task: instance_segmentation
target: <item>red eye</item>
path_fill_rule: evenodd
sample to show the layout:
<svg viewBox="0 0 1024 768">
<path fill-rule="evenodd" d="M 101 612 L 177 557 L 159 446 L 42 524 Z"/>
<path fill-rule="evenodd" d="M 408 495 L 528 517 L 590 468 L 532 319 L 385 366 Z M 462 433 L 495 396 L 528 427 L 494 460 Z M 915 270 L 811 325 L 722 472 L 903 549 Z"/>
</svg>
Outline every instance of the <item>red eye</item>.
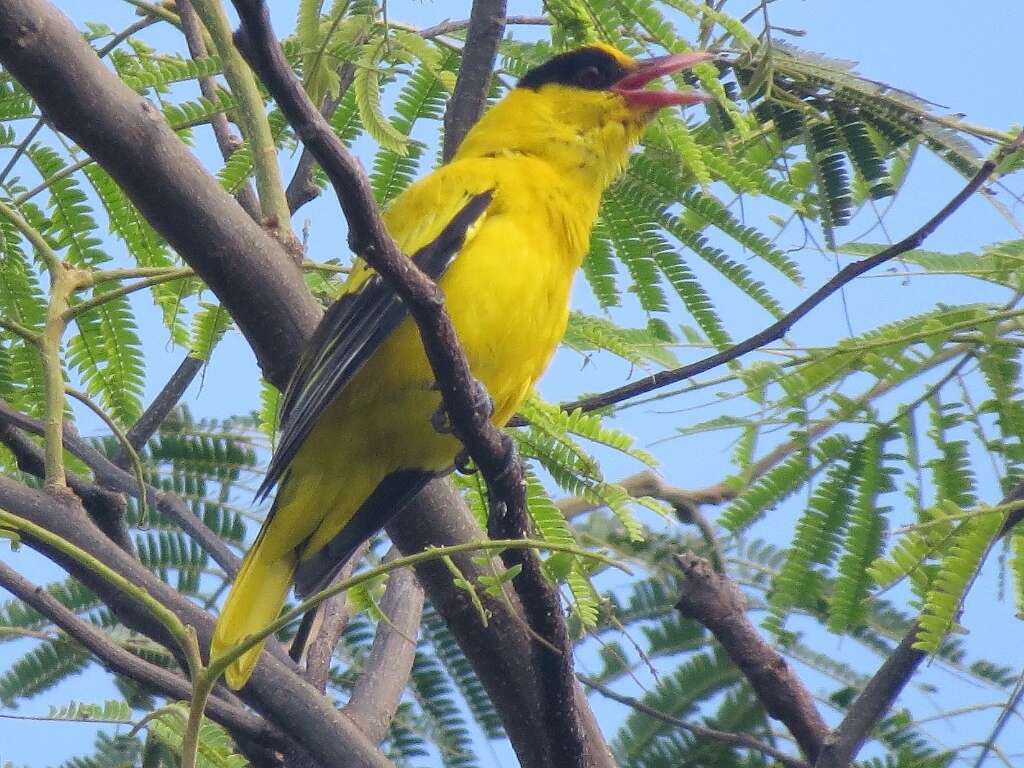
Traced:
<svg viewBox="0 0 1024 768">
<path fill-rule="evenodd" d="M 599 69 L 595 66 L 587 66 L 578 72 L 576 76 L 576 82 L 580 87 L 588 89 L 597 89 L 602 87 L 603 78 Z"/>
</svg>

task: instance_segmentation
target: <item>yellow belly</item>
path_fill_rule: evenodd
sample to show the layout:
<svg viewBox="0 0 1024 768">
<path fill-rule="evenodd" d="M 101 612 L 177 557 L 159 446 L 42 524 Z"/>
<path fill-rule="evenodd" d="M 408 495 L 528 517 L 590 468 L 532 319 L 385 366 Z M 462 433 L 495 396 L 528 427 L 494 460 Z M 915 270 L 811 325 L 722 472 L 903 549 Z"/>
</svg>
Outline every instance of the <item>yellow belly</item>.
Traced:
<svg viewBox="0 0 1024 768">
<path fill-rule="evenodd" d="M 306 555 L 317 552 L 338 533 L 382 479 L 396 470 L 410 468 L 440 471 L 450 467 L 461 446 L 454 437 L 436 432 L 430 419 L 441 403 L 415 324 L 408 318 L 371 358 L 334 403 L 327 410 L 293 462 L 296 471 L 287 480 L 277 515 L 287 514 L 287 506 L 309 510 L 287 538 L 292 541 L 309 539 L 303 550 Z M 512 416 L 546 366 L 566 328 L 572 272 L 546 252 L 523 258 L 537 247 L 513 224 L 490 219 L 470 248 L 457 259 L 440 283 L 446 298 L 446 305 L 475 376 L 485 385 L 495 404 L 493 423 L 502 425 Z"/>
</svg>

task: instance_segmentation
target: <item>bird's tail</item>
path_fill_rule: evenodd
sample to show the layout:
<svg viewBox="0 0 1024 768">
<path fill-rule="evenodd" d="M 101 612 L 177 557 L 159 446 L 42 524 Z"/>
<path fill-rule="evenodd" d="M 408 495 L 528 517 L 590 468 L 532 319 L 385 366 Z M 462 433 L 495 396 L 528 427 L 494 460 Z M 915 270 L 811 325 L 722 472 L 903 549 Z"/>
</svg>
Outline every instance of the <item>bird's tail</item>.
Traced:
<svg viewBox="0 0 1024 768">
<path fill-rule="evenodd" d="M 262 629 L 277 618 L 289 592 L 298 560 L 297 554 L 293 551 L 271 557 L 263 543 L 264 537 L 262 533 L 247 554 L 222 609 L 214 630 L 211 646 L 211 658 L 218 656 L 241 642 L 245 637 Z M 264 646 L 262 641 L 232 663 L 225 673 L 226 684 L 233 690 L 241 689 L 248 680 Z"/>
</svg>

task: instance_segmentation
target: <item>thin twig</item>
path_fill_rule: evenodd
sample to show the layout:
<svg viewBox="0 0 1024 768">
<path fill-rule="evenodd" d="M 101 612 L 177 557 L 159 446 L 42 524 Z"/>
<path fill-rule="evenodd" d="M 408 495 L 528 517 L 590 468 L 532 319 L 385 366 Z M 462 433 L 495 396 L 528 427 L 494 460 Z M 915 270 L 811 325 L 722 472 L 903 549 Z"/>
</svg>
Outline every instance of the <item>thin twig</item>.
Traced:
<svg viewBox="0 0 1024 768">
<path fill-rule="evenodd" d="M 42 588 L 33 584 L 4 563 L 0 561 L 0 585 L 47 618 L 68 635 L 80 643 L 98 658 L 109 669 L 139 682 L 162 695 L 179 700 L 187 700 L 191 694 L 191 687 L 188 681 L 175 673 L 144 660 L 114 643 L 96 626 L 82 619 Z M 277 730 L 256 714 L 218 697 L 210 698 L 208 712 L 213 719 L 235 732 L 243 734 L 270 747 L 283 741 L 283 737 Z"/>
<path fill-rule="evenodd" d="M 143 490 L 150 504 L 154 504 L 158 510 L 176 523 L 232 577 L 236 574 L 241 561 L 223 541 L 174 494 L 146 485 Z M 85 463 L 93 472 L 97 483 L 107 489 L 140 498 L 140 491 L 136 478 L 130 473 L 118 466 L 94 447 L 66 428 L 63 435 L 63 445 L 74 456 Z M 36 435 L 43 435 L 46 429 L 41 422 L 16 410 L 0 399 L 0 421 Z"/>
<path fill-rule="evenodd" d="M 595 690 L 607 698 L 625 705 L 641 713 L 689 732 L 698 738 L 715 740 L 734 747 L 755 751 L 772 758 L 788 768 L 809 768 L 808 763 L 783 752 L 746 734 L 722 731 L 693 723 L 674 717 L 644 703 L 638 699 L 620 694 L 596 680 L 577 673 L 577 678 L 586 686 Z"/>
<path fill-rule="evenodd" d="M 429 27 L 418 29 L 417 34 L 425 39 L 430 39 L 467 29 L 470 25 L 472 19 L 464 19 L 453 21 L 446 21 Z M 520 25 L 525 26 L 550 26 L 551 20 L 545 16 L 512 15 L 504 18 L 502 22 L 504 26 Z"/>
<path fill-rule="evenodd" d="M 856 278 L 882 264 L 920 246 L 929 236 L 987 182 L 1004 158 L 1024 146 L 1024 131 L 1012 141 L 1004 145 L 989 159 L 984 162 L 978 171 L 950 201 L 918 229 L 897 243 L 870 257 L 849 264 L 783 317 L 757 333 L 725 350 L 697 362 L 666 371 L 659 371 L 638 381 L 592 396 L 564 404 L 563 409 L 570 412 L 576 409 L 587 411 L 600 409 L 683 380 L 725 364 L 763 346 L 782 339 L 795 324 L 829 297 L 839 291 Z"/>
<path fill-rule="evenodd" d="M 672 506 L 678 519 L 683 523 L 695 525 L 699 530 L 708 548 L 709 553 L 716 570 L 724 571 L 724 561 L 715 531 L 709 520 L 700 512 L 700 507 L 710 500 L 706 497 L 669 484 L 653 470 L 646 469 L 616 481 L 614 484 L 624 489 L 633 498 L 649 497 L 666 502 Z M 556 506 L 569 519 L 604 506 L 585 497 L 566 497 L 556 501 Z"/>
<path fill-rule="evenodd" d="M 137 451 L 141 450 L 155 433 L 179 401 L 205 363 L 203 359 L 187 355 L 175 370 L 164 386 L 143 413 L 126 433 L 128 444 Z M 123 451 L 116 463 L 123 465 L 128 457 Z"/>
</svg>

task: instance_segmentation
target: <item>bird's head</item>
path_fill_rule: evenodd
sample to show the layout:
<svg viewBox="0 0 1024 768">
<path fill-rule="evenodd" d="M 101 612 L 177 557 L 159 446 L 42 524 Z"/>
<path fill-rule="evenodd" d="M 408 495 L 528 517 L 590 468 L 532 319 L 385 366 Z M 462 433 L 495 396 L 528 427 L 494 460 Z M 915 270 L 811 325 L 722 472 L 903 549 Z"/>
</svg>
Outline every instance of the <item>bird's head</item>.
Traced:
<svg viewBox="0 0 1024 768">
<path fill-rule="evenodd" d="M 546 160 L 564 172 L 581 173 L 602 188 L 621 171 L 631 147 L 638 143 L 649 120 L 662 108 L 706 103 L 711 98 L 697 91 L 651 90 L 646 86 L 660 78 L 714 58 L 707 52 L 691 52 L 636 60 L 604 43 L 595 43 L 558 55 L 527 72 L 507 97 L 490 111 L 467 136 L 457 156 L 462 157 L 513 153 L 530 154 Z"/>
</svg>

